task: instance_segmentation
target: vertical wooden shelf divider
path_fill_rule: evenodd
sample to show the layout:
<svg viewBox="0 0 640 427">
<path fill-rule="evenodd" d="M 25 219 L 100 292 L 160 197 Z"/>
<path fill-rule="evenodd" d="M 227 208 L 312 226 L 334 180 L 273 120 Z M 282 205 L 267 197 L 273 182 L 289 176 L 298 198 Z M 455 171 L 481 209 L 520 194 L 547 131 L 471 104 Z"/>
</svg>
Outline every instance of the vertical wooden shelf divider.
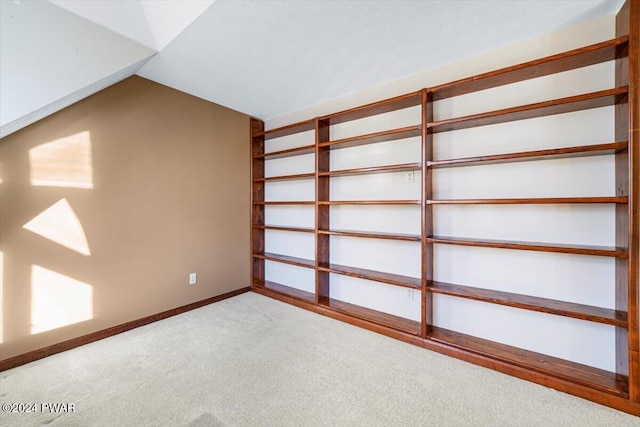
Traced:
<svg viewBox="0 0 640 427">
<path fill-rule="evenodd" d="M 329 119 L 315 119 L 316 133 L 315 143 L 316 147 L 316 228 L 315 238 L 316 240 L 316 304 L 328 306 L 330 302 L 330 272 L 320 270 L 319 266 L 328 266 L 330 262 L 330 234 L 319 233 L 321 230 L 328 231 L 330 228 L 330 212 L 331 206 L 327 204 L 320 204 L 319 202 L 326 202 L 330 200 L 330 175 L 320 175 L 330 171 L 330 147 L 326 146 L 321 146 L 321 144 L 330 140 L 330 123 Z"/>
<path fill-rule="evenodd" d="M 528 380 L 640 416 L 639 245 L 640 167 L 639 104 L 640 0 L 627 0 L 616 16 L 616 38 L 580 48 L 451 82 L 265 132 L 263 121 L 251 118 L 252 185 L 251 278 L 254 291 L 324 315 L 435 351 Z M 616 310 L 458 284 L 435 282 L 434 277 L 434 244 L 449 244 L 502 249 L 615 257 Z M 434 293 L 443 295 L 605 324 L 615 328 L 615 372 L 608 371 L 442 328 L 433 321 Z M 433 204 L 453 204 L 614 203 L 616 226 L 615 247 L 587 246 L 461 238 L 434 235 Z M 573 198 L 434 200 L 433 169 L 441 167 L 463 167 L 472 165 L 588 156 L 611 155 L 615 160 L 615 197 Z M 611 105 L 615 108 L 615 141 L 602 141 L 598 144 L 466 158 L 435 160 L 433 145 L 435 133 L 601 107 Z M 393 201 L 421 206 L 421 236 L 330 229 L 331 206 L 339 204 L 377 205 L 391 203 L 387 200 L 359 201 L 331 201 L 330 196 L 331 176 L 400 171 L 422 168 L 421 201 Z M 615 60 L 615 87 L 607 90 L 467 116 L 434 121 L 435 102 L 440 100 L 591 65 Z M 421 279 L 330 263 L 330 235 L 421 242 Z M 332 273 L 408 288 L 421 289 L 421 322 L 416 321 L 330 298 L 330 277 Z M 309 179 L 314 177 L 315 186 L 315 229 L 265 225 L 265 183 L 269 180 Z M 421 162 L 336 171 L 330 169 L 330 150 L 419 136 L 421 140 Z M 419 126 L 385 130 L 331 141 L 330 126 L 398 110 L 421 105 L 421 122 Z M 265 253 L 265 228 L 315 233 L 315 260 Z M 265 259 L 315 269 L 315 295 L 265 280 Z M 307 154 L 315 151 L 315 173 L 265 178 L 265 159 Z M 315 129 L 315 144 L 279 151 L 265 156 L 265 140 Z"/>
<path fill-rule="evenodd" d="M 616 153 L 615 158 L 616 196 L 628 196 L 628 204 L 616 204 L 616 246 L 627 248 L 629 254 L 628 258 L 616 258 L 616 309 L 628 312 L 628 328 L 616 328 L 616 373 L 628 376 L 630 401 L 640 402 L 640 348 L 638 313 L 638 247 L 639 243 L 638 232 L 639 174 L 638 169 L 640 165 L 639 152 L 639 122 L 638 76 L 640 41 L 640 1 L 627 1 L 616 16 L 616 37 L 628 35 L 629 39 L 626 49 L 618 54 L 616 58 L 615 79 L 616 87 L 629 86 L 627 98 L 616 103 L 615 132 L 616 141 L 628 141 L 628 150 Z"/>
<path fill-rule="evenodd" d="M 422 277 L 422 310 L 421 337 L 427 339 L 430 326 L 433 325 L 433 294 L 429 291 L 428 286 L 433 282 L 433 264 L 434 260 L 433 253 L 433 244 L 427 240 L 427 237 L 433 235 L 433 206 L 426 203 L 433 198 L 432 172 L 432 168 L 428 167 L 428 163 L 433 161 L 433 136 L 427 127 L 427 123 L 433 122 L 433 106 L 432 95 L 427 89 L 423 89 L 421 95 L 422 159 L 422 171 L 423 175 L 422 190 L 422 223 L 421 227 Z"/>
<path fill-rule="evenodd" d="M 264 254 L 265 248 L 265 205 L 260 203 L 265 201 L 265 181 L 256 181 L 265 177 L 265 165 L 263 157 L 257 157 L 265 154 L 264 122 L 253 118 L 250 119 L 252 145 L 251 149 L 252 157 L 252 171 L 251 175 L 252 197 L 251 238 L 251 260 L 252 264 L 251 279 L 252 286 L 256 286 L 256 284 L 263 285 L 265 281 L 265 259 L 254 257 L 254 254 Z"/>
</svg>

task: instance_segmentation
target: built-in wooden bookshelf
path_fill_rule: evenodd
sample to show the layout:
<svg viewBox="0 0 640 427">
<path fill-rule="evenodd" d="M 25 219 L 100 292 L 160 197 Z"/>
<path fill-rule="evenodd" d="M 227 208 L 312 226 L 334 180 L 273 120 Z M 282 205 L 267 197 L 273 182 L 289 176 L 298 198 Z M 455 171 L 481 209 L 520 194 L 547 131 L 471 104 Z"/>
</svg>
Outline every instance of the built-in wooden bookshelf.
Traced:
<svg viewBox="0 0 640 427">
<path fill-rule="evenodd" d="M 378 102 L 266 131 L 261 120 L 252 119 L 252 282 L 254 291 L 433 350 L 604 404 L 640 416 L 640 354 L 638 298 L 640 158 L 638 72 L 640 44 L 640 0 L 627 0 L 616 17 L 616 38 L 603 42 L 436 86 Z M 434 280 L 434 244 L 539 252 L 611 258 L 616 262 L 616 307 L 609 308 L 526 295 L 519 292 L 487 289 L 470 284 L 446 283 Z M 434 294 L 607 325 L 616 331 L 616 371 L 612 372 L 439 327 L 433 321 Z M 615 246 L 603 246 L 485 239 L 434 235 L 433 208 L 440 205 L 541 205 L 607 204 L 616 208 Z M 434 198 L 432 172 L 437 169 L 586 157 L 590 156 L 613 156 L 615 163 L 615 191 L 610 195 L 594 197 L 534 197 L 447 199 Z M 438 133 L 603 107 L 615 106 L 615 139 L 596 144 L 435 160 L 433 154 L 433 137 Z M 615 61 L 616 79 L 614 88 L 469 115 L 434 120 L 434 103 L 441 100 L 601 63 Z M 330 240 L 336 236 L 363 239 L 383 239 L 421 245 L 421 278 L 331 263 Z M 332 275 L 348 276 L 421 293 L 421 321 L 412 320 L 335 299 L 330 292 Z M 331 180 L 346 176 L 413 171 L 422 172 L 422 190 L 419 200 L 335 200 L 330 197 Z M 421 209 L 421 234 L 336 229 L 331 226 L 331 208 L 339 205 L 374 206 L 415 206 Z M 329 168 L 334 150 L 410 138 L 421 137 L 422 155 L 421 161 L 337 170 Z M 334 125 L 418 106 L 422 109 L 419 124 L 331 140 L 329 129 Z M 265 230 L 313 233 L 315 238 L 315 260 L 265 252 Z M 309 292 L 265 280 L 265 260 L 315 270 L 315 292 Z M 302 227 L 265 224 L 265 207 L 273 205 L 314 206 L 315 227 Z M 265 185 L 271 181 L 304 180 L 315 181 L 315 199 L 292 201 L 265 200 Z M 265 160 L 315 153 L 315 172 L 265 177 Z M 265 152 L 265 141 L 311 130 L 315 131 L 315 144 Z"/>
</svg>

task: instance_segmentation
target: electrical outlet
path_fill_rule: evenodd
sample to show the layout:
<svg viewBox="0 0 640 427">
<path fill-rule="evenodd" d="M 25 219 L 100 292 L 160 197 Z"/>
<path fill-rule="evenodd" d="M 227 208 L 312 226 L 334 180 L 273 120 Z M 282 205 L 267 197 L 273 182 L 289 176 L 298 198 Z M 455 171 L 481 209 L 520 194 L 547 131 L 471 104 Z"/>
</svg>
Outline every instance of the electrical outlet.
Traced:
<svg viewBox="0 0 640 427">
<path fill-rule="evenodd" d="M 414 181 L 414 170 L 412 170 L 407 172 L 406 173 L 406 182 L 409 183 L 413 183 Z"/>
<path fill-rule="evenodd" d="M 196 273 L 190 273 L 189 276 L 189 284 L 192 285 L 196 284 L 197 280 L 197 277 Z"/>
</svg>

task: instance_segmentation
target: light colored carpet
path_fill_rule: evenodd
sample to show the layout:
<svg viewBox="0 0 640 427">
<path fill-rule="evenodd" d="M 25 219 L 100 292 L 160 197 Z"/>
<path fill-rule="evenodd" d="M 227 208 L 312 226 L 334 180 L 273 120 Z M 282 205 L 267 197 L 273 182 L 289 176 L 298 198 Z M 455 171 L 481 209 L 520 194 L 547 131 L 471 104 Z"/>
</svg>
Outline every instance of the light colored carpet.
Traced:
<svg viewBox="0 0 640 427">
<path fill-rule="evenodd" d="M 0 414 L 0 426 L 187 426 L 191 427 L 254 426 L 553 426 L 640 426 L 640 419 L 584 400 L 410 345 L 252 293 L 248 293 L 1 373 L 1 402 L 67 402 L 75 404 L 76 412 L 65 414 Z"/>
</svg>

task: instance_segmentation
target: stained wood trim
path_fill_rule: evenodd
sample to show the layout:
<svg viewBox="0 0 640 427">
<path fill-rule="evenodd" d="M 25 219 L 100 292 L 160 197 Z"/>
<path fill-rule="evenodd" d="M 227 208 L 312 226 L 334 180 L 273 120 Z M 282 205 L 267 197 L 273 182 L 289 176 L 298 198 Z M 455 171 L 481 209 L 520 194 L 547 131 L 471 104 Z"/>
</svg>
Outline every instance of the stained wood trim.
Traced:
<svg viewBox="0 0 640 427">
<path fill-rule="evenodd" d="M 447 83 L 430 88 L 433 93 L 434 100 L 438 100 L 504 85 L 521 81 L 588 66 L 616 59 L 620 52 L 624 50 L 628 43 L 628 36 L 624 36 L 599 43 L 550 56 L 534 60 Z"/>
<path fill-rule="evenodd" d="M 418 91 L 372 103 L 331 114 L 320 118 L 320 120 L 327 121 L 332 125 L 385 113 L 419 105 L 421 92 Z"/>
<path fill-rule="evenodd" d="M 362 319 L 405 332 L 411 334 L 420 335 L 420 322 L 415 321 L 401 317 L 379 311 L 356 305 L 335 299 L 331 298 L 326 306 L 326 308 L 350 315 L 351 316 Z"/>
<path fill-rule="evenodd" d="M 255 204 L 253 205 L 315 205 L 315 201 L 257 201 L 253 203 Z"/>
<path fill-rule="evenodd" d="M 421 126 L 418 125 L 383 131 L 336 140 L 324 142 L 319 145 L 322 147 L 328 147 L 331 149 L 339 149 L 355 147 L 370 144 L 396 140 L 409 138 L 411 137 L 420 136 Z"/>
<path fill-rule="evenodd" d="M 256 182 L 265 182 L 278 181 L 293 180 L 314 179 L 316 174 L 312 172 L 310 173 L 306 173 L 286 175 L 274 176 L 269 177 L 257 178 L 252 181 Z"/>
<path fill-rule="evenodd" d="M 315 262 L 316 261 L 297 257 L 278 254 L 272 253 L 265 253 L 261 254 L 257 253 L 252 256 L 256 258 L 283 263 L 307 268 L 315 268 Z"/>
<path fill-rule="evenodd" d="M 254 224 L 253 228 L 268 230 L 289 231 L 295 232 L 299 232 L 312 233 L 316 230 L 312 228 L 300 227 L 283 226 L 269 225 L 262 225 Z"/>
<path fill-rule="evenodd" d="M 315 147 L 314 145 L 307 145 L 303 146 L 266 153 L 259 154 L 254 156 L 254 158 L 259 159 L 277 159 L 314 153 Z"/>
<path fill-rule="evenodd" d="M 421 289 L 421 279 L 412 277 L 360 268 L 329 263 L 323 263 L 318 266 L 318 270 L 363 279 L 370 280 L 402 287 L 417 289 Z"/>
<path fill-rule="evenodd" d="M 277 294 L 284 296 L 311 303 L 314 303 L 315 299 L 315 295 L 313 293 L 302 290 L 281 284 L 276 282 L 260 280 L 255 282 L 253 289 L 258 291 L 262 289 L 268 290 Z"/>
<path fill-rule="evenodd" d="M 331 235 L 335 235 L 353 237 L 371 238 L 382 239 L 394 240 L 420 242 L 420 235 L 402 234 L 397 233 L 375 232 L 368 232 L 348 230 L 339 230 L 333 229 L 331 230 L 318 230 L 318 234 Z"/>
<path fill-rule="evenodd" d="M 542 102 L 471 115 L 432 122 L 427 125 L 431 133 L 450 131 L 507 122 L 577 111 L 613 105 L 627 96 L 628 86 L 617 88 Z"/>
<path fill-rule="evenodd" d="M 308 131 L 314 129 L 314 119 L 308 120 L 292 124 L 276 128 L 269 130 L 256 133 L 254 136 L 262 136 L 266 139 L 272 139 L 293 134 Z"/>
<path fill-rule="evenodd" d="M 572 381 L 597 389 L 604 392 L 623 397 L 628 396 L 627 381 L 626 377 L 604 370 L 531 351 L 476 337 L 434 326 L 428 338 L 451 346 L 463 348 L 470 351 L 545 374 Z"/>
<path fill-rule="evenodd" d="M 553 198 L 517 198 L 495 199 L 453 199 L 427 200 L 428 204 L 438 205 L 447 204 L 533 204 L 596 204 L 609 203 L 626 204 L 629 198 L 625 196 L 619 196 L 617 197 L 575 197 Z"/>
<path fill-rule="evenodd" d="M 422 202 L 419 200 L 362 200 L 340 201 L 332 200 L 330 201 L 319 201 L 318 204 L 321 205 L 421 205 Z"/>
<path fill-rule="evenodd" d="M 429 287 L 430 292 L 457 297 L 523 309 L 568 317 L 626 328 L 627 324 L 627 312 L 587 305 L 507 292 L 439 282 L 432 282 Z"/>
<path fill-rule="evenodd" d="M 494 248 L 523 250 L 547 252 L 599 256 L 603 256 L 625 258 L 629 255 L 626 249 L 611 247 L 600 246 L 553 244 L 530 242 L 522 242 L 498 240 L 486 240 L 482 239 L 458 238 L 438 236 L 434 236 L 426 238 L 430 242 L 440 244 L 446 244 L 466 246 L 485 247 Z"/>
<path fill-rule="evenodd" d="M 245 287 L 240 289 L 232 291 L 216 296 L 182 306 L 149 316 L 105 329 L 75 338 L 59 343 L 0 361 L 0 372 L 10 369 L 59 353 L 93 342 L 106 338 L 164 319 L 242 294 L 248 292 L 251 288 Z"/>
<path fill-rule="evenodd" d="M 565 158 L 583 157 L 615 154 L 627 150 L 627 141 L 611 143 L 583 146 L 578 146 L 563 148 L 532 151 L 462 158 L 433 161 L 427 162 L 427 166 L 431 168 L 440 168 L 460 166 L 470 166 L 482 164 L 494 164 L 510 162 L 546 160 Z"/>
<path fill-rule="evenodd" d="M 422 170 L 422 164 L 418 162 L 416 163 L 412 163 L 398 164 L 379 166 L 359 168 L 336 170 L 319 173 L 319 176 L 339 176 L 358 175 L 374 173 L 401 172 L 415 170 Z"/>
</svg>

